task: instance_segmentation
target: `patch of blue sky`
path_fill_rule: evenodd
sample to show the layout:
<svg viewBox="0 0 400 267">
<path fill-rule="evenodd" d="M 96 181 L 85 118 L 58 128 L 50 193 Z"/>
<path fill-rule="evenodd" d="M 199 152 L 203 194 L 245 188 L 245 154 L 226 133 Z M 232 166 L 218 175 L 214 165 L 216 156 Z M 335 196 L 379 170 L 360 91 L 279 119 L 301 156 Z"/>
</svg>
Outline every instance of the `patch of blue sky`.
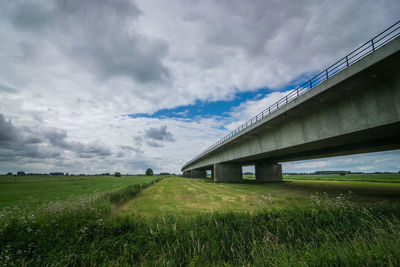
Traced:
<svg viewBox="0 0 400 267">
<path fill-rule="evenodd" d="M 162 109 L 155 112 L 151 114 L 142 113 L 134 114 L 130 114 L 127 116 L 134 118 L 140 117 L 157 118 L 187 118 L 192 119 L 198 117 L 202 117 L 204 118 L 217 116 L 222 117 L 229 117 L 229 113 L 233 107 L 238 106 L 243 102 L 250 100 L 253 100 L 261 98 L 272 91 L 266 88 L 260 88 L 260 89 L 253 91 L 242 92 L 236 93 L 233 99 L 229 100 L 209 102 L 205 101 L 201 101 L 197 100 L 194 104 L 176 107 L 171 109 Z"/>
<path fill-rule="evenodd" d="M 216 117 L 228 118 L 232 109 L 247 101 L 261 99 L 265 97 L 270 93 L 278 91 L 282 92 L 289 91 L 296 88 L 315 75 L 315 73 L 310 74 L 304 74 L 294 79 L 287 85 L 278 90 L 272 90 L 267 87 L 261 88 L 255 90 L 242 92 L 237 92 L 232 99 L 210 102 L 197 100 L 194 104 L 176 107 L 169 109 L 161 109 L 151 114 L 146 113 L 128 114 L 127 116 L 134 118 L 138 118 L 142 117 L 149 118 L 165 118 L 188 119 Z"/>
</svg>

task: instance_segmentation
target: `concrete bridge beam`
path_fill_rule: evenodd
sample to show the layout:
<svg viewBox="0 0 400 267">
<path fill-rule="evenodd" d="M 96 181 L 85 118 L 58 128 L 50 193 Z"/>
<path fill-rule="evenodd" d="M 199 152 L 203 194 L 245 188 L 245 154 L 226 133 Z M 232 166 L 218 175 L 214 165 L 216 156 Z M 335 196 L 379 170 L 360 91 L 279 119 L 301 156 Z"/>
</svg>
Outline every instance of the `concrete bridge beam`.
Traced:
<svg viewBox="0 0 400 267">
<path fill-rule="evenodd" d="M 194 178 L 206 178 L 206 171 L 204 170 L 198 169 L 194 169 L 189 172 L 191 172 L 191 176 L 189 177 Z"/>
<path fill-rule="evenodd" d="M 260 183 L 271 182 L 278 181 L 282 181 L 282 164 L 264 162 L 260 162 L 255 164 L 255 173 L 256 181 Z"/>
<path fill-rule="evenodd" d="M 215 182 L 234 183 L 238 183 L 242 182 L 242 166 L 239 164 L 227 164 L 218 163 L 214 164 L 214 169 L 213 173 L 214 179 Z"/>
</svg>

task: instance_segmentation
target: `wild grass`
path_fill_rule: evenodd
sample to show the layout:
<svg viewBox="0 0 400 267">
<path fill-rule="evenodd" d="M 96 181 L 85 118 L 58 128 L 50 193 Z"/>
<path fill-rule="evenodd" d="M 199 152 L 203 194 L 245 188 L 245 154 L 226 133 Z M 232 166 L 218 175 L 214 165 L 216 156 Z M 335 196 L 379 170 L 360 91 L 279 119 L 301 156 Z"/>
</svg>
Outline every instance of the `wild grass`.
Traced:
<svg viewBox="0 0 400 267">
<path fill-rule="evenodd" d="M 183 217 L 169 214 L 146 219 L 136 216 L 115 213 L 117 207 L 127 203 L 133 204 L 145 195 L 157 198 L 153 193 L 161 188 L 161 195 L 165 181 L 181 181 L 177 178 L 168 178 L 151 187 L 134 185 L 129 188 L 87 197 L 66 202 L 55 202 L 50 205 L 42 206 L 29 213 L 11 211 L 0 218 L 0 265 L 7 266 L 263 266 L 400 266 L 400 206 L 399 202 L 377 201 L 367 206 L 359 203 L 353 193 L 315 193 L 305 196 L 308 204 L 303 206 L 286 206 L 279 208 L 270 209 L 268 203 L 273 199 L 264 194 L 266 200 L 261 202 L 263 206 L 253 212 L 227 210 L 215 212 L 198 212 L 197 215 Z M 249 185 L 248 191 L 255 191 L 264 189 Z M 227 189 L 240 190 L 239 184 Z M 133 201 L 126 202 L 131 196 L 136 196 Z M 220 184 L 206 184 L 217 188 Z"/>
<path fill-rule="evenodd" d="M 17 221 L 2 228 L 0 242 L 5 245 L 2 249 L 0 259 L 6 265 L 26 265 L 30 266 L 45 265 L 63 266 L 68 265 L 84 265 L 91 266 L 100 265 L 175 266 L 241 266 L 245 265 L 264 266 L 380 266 L 395 266 L 399 264 L 400 251 L 398 245 L 400 234 L 400 210 L 398 205 L 378 204 L 367 209 L 348 204 L 348 200 L 338 199 L 326 203 L 325 197 L 314 196 L 312 209 L 288 209 L 261 211 L 254 214 L 229 212 L 225 213 L 210 213 L 192 217 L 181 218 L 168 216 L 150 221 L 141 221 L 136 218 L 124 216 L 108 217 L 110 206 L 98 204 L 94 206 L 81 207 L 37 218 L 28 218 L 24 221 Z"/>
</svg>

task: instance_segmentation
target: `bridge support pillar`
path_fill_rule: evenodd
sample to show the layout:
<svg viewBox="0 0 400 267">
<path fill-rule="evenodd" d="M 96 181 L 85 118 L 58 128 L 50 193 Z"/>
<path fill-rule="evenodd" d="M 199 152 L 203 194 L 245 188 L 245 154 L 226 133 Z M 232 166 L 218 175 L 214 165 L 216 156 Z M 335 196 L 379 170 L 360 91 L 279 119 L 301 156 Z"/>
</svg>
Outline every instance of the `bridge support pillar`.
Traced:
<svg viewBox="0 0 400 267">
<path fill-rule="evenodd" d="M 198 169 L 194 169 L 192 170 L 191 171 L 191 176 L 189 177 L 194 178 L 206 178 L 206 171 L 204 170 Z"/>
<path fill-rule="evenodd" d="M 239 164 L 225 164 L 218 163 L 214 164 L 214 169 L 213 174 L 215 183 L 216 182 L 233 183 L 237 183 L 242 182 L 242 166 Z"/>
<path fill-rule="evenodd" d="M 273 163 L 267 163 L 261 162 L 255 164 L 255 173 L 256 181 L 262 183 L 266 182 L 281 181 L 282 179 L 282 166 L 281 164 Z"/>
<path fill-rule="evenodd" d="M 182 176 L 188 178 L 192 177 L 191 176 L 191 171 L 183 171 L 183 172 Z"/>
</svg>

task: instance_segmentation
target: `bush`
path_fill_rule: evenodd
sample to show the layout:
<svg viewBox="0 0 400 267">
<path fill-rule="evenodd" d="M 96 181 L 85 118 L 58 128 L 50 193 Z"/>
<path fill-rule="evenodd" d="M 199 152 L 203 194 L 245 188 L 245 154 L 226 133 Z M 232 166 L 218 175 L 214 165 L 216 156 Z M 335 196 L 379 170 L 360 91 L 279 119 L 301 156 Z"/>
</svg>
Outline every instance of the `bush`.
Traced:
<svg viewBox="0 0 400 267">
<path fill-rule="evenodd" d="M 121 177 L 121 173 L 119 172 L 115 172 L 114 177 Z"/>
</svg>

